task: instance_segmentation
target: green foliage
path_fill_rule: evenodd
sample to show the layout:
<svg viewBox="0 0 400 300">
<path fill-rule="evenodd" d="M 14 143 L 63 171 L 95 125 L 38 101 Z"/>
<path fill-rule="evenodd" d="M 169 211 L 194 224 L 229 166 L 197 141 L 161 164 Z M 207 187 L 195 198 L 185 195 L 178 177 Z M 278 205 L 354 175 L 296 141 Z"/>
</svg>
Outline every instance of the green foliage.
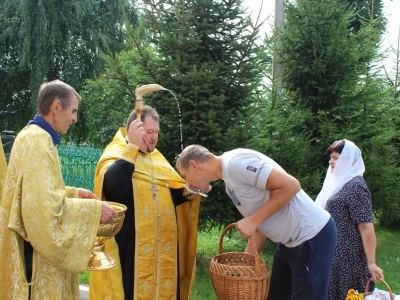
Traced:
<svg viewBox="0 0 400 300">
<path fill-rule="evenodd" d="M 258 29 L 251 30 L 248 17 L 244 13 L 239 1 L 226 2 L 203 0 L 181 2 L 177 1 L 165 0 L 160 2 L 145 1 L 143 26 L 146 30 L 148 41 L 139 41 L 136 35 L 131 37 L 140 50 L 140 43 L 146 42 L 154 46 L 158 56 L 153 62 L 153 80 L 172 90 L 177 98 L 181 114 L 177 109 L 177 104 L 173 96 L 155 95 L 156 100 L 162 98 L 163 105 L 158 105 L 157 109 L 163 117 L 163 127 L 171 128 L 161 138 L 159 147 L 166 148 L 166 157 L 172 158 L 181 151 L 178 130 L 180 120 L 183 125 L 183 144 L 199 143 L 217 152 L 236 147 L 246 138 L 242 129 L 244 119 L 249 118 L 248 109 L 252 94 L 261 80 L 260 74 L 266 63 L 255 56 L 259 47 L 255 42 Z"/>
<path fill-rule="evenodd" d="M 86 123 L 90 131 L 88 131 L 87 142 L 95 147 L 104 148 L 111 140 L 118 128 L 126 126 L 126 121 L 130 113 L 134 109 L 135 95 L 135 89 L 138 84 L 147 80 L 143 70 L 140 65 L 135 63 L 138 58 L 138 53 L 134 50 L 129 51 L 123 51 L 116 55 L 102 53 L 101 56 L 106 62 L 106 67 L 102 75 L 92 80 L 88 80 L 82 91 L 82 103 L 86 106 L 85 113 Z M 151 53 L 151 49 L 144 49 L 146 52 Z"/>
<path fill-rule="evenodd" d="M 365 24 L 363 24 L 363 20 L 377 19 L 381 19 L 380 23 L 378 26 L 383 34 L 385 25 L 386 25 L 383 19 L 381 18 L 383 10 L 383 0 L 341 0 L 342 3 L 347 4 L 349 8 L 357 13 L 357 17 L 350 23 L 349 27 L 352 31 L 357 32 L 363 28 Z M 378 43 L 380 39 L 376 39 L 375 42 Z"/>
<path fill-rule="evenodd" d="M 101 71 L 103 67 L 97 55 L 104 41 L 114 51 L 120 51 L 124 46 L 125 33 L 122 27 L 123 19 L 122 8 L 129 8 L 129 19 L 134 25 L 137 21 L 136 11 L 131 0 L 124 0 L 100 1 L 96 0 L 84 1 L 77 0 L 69 1 L 44 0 L 40 1 L 5 0 L 0 2 L 0 88 L 2 92 L 0 96 L 0 105 L 5 107 L 7 103 L 12 103 L 19 116 L 14 128 L 17 132 L 31 117 L 35 113 L 37 92 L 42 82 L 57 79 L 63 80 L 74 87 L 79 91 L 87 78 L 95 77 Z M 75 128 L 70 134 L 80 136 Z M 85 122 L 81 122 L 76 128 L 83 126 Z"/>
<path fill-rule="evenodd" d="M 147 34 L 149 44 L 154 45 L 158 58 L 154 63 L 154 81 L 173 91 L 177 101 L 171 96 L 155 95 L 155 104 L 162 117 L 163 132 L 158 146 L 170 161 L 181 151 L 181 145 L 200 144 L 219 154 L 227 150 L 242 146 L 251 138 L 248 125 L 254 116 L 251 107 L 255 93 L 262 79 L 262 75 L 269 58 L 255 55 L 264 47 L 256 43 L 259 27 L 251 27 L 249 16 L 245 14 L 241 5 L 243 1 L 219 1 L 203 0 L 181 1 L 165 0 L 159 1 L 145 0 L 143 24 Z M 203 201 L 201 216 L 201 224 L 205 224 L 207 219 L 223 225 L 236 219 L 237 212 L 231 205 L 222 185 L 214 185 L 213 192 L 208 199 Z M 179 122 L 182 122 L 182 143 L 179 133 Z M 132 36 L 133 40 L 138 44 L 136 37 Z M 177 109 L 177 102 L 180 108 L 180 113 Z"/>
<path fill-rule="evenodd" d="M 245 147 L 257 150 L 272 158 L 285 169 L 285 171 L 297 178 L 306 192 L 310 194 L 316 193 L 321 181 L 321 168 L 317 169 L 313 169 L 309 168 L 309 163 L 314 159 L 316 154 L 313 150 L 312 145 L 314 139 L 308 130 L 306 125 L 312 117 L 310 112 L 306 109 L 299 107 L 294 108 L 287 105 L 289 99 L 284 95 L 276 95 L 273 109 L 267 106 L 261 110 L 260 114 L 254 123 L 253 138 Z"/>
<path fill-rule="evenodd" d="M 367 44 L 363 43 L 364 37 L 359 38 L 362 34 L 369 35 L 371 31 L 364 30 L 360 33 L 353 33 L 347 29 L 348 24 L 355 18 L 354 14 L 334 0 L 317 1 L 300 0 L 295 4 L 289 4 L 287 8 L 287 21 L 285 25 L 286 31 L 281 37 L 282 44 L 281 59 L 285 66 L 284 73 L 284 83 L 289 91 L 293 92 L 299 102 L 310 108 L 314 116 L 321 110 L 331 110 L 339 105 L 339 101 L 345 97 L 351 97 L 351 93 L 361 74 L 365 73 L 374 52 Z"/>
<path fill-rule="evenodd" d="M 87 284 L 85 285 L 89 284 L 90 274 L 90 273 L 91 272 L 87 271 L 81 274 L 79 274 L 79 280 L 80 284 Z"/>
<path fill-rule="evenodd" d="M 399 209 L 399 184 L 396 179 L 400 174 L 398 155 L 397 109 L 393 105 L 388 90 L 384 90 L 384 84 L 374 65 L 374 61 L 378 59 L 376 41 L 380 34 L 381 19 L 377 17 L 367 21 L 361 18 L 362 26 L 356 31 L 348 29 L 358 14 L 336 0 L 315 1 L 311 0 L 299 0 L 287 4 L 287 14 L 284 32 L 278 35 L 282 46 L 279 50 L 283 67 L 283 84 L 285 93 L 271 102 L 271 107 L 266 107 L 265 116 L 257 126 L 265 135 L 256 140 L 256 147 L 262 147 L 290 173 L 299 179 L 303 188 L 314 199 L 321 188 L 326 171 L 328 159 L 325 150 L 333 141 L 344 138 L 355 142 L 363 152 L 366 169 L 365 177 L 372 193 L 374 210 L 387 225 L 400 220 L 400 215 L 391 213 Z"/>
<path fill-rule="evenodd" d="M 201 144 L 218 154 L 236 147 L 242 146 L 252 137 L 249 131 L 254 113 L 252 105 L 258 90 L 264 70 L 271 59 L 265 55 L 256 55 L 263 52 L 264 48 L 257 40 L 260 25 L 252 26 L 249 16 L 245 14 L 239 0 L 225 2 L 221 1 L 200 0 L 182 1 L 163 0 L 157 2 L 145 0 L 140 27 L 135 29 L 127 22 L 126 27 L 130 38 L 128 51 L 114 55 L 108 53 L 102 56 L 106 61 L 107 69 L 97 80 L 89 81 L 84 93 L 85 100 L 89 105 L 90 114 L 86 116 L 93 132 L 89 133 L 88 142 L 96 146 L 105 146 L 117 129 L 126 119 L 134 106 L 134 88 L 140 84 L 158 83 L 172 92 L 165 91 L 145 95 L 145 103 L 155 107 L 161 115 L 161 133 L 157 147 L 171 163 L 184 146 L 195 143 Z M 202 226 L 207 226 L 205 221 L 213 220 L 214 224 L 225 224 L 237 219 L 239 213 L 231 206 L 222 184 L 215 184 L 209 198 L 203 200 L 201 219 Z"/>
</svg>

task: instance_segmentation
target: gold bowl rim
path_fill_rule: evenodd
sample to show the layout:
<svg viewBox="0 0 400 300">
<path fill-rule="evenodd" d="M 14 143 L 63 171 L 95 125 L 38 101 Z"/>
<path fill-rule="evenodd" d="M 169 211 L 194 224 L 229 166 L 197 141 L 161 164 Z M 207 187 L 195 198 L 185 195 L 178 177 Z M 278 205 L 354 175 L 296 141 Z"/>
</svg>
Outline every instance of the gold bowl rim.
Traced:
<svg viewBox="0 0 400 300">
<path fill-rule="evenodd" d="M 119 214 L 120 212 L 124 212 L 123 213 L 127 210 L 127 207 L 123 204 L 115 202 L 107 201 L 106 202 Z"/>
</svg>

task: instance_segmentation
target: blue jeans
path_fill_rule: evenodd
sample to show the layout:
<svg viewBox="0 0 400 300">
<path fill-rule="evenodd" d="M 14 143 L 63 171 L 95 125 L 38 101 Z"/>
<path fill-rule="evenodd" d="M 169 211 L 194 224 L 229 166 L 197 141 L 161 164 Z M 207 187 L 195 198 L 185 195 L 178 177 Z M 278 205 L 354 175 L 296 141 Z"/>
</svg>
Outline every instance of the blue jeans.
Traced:
<svg viewBox="0 0 400 300">
<path fill-rule="evenodd" d="M 329 281 L 332 259 L 336 244 L 337 238 L 336 226 L 332 217 L 320 232 L 316 236 L 296 247 L 289 248 L 279 243 L 274 255 L 268 300 L 326 300 L 327 298 Z"/>
</svg>

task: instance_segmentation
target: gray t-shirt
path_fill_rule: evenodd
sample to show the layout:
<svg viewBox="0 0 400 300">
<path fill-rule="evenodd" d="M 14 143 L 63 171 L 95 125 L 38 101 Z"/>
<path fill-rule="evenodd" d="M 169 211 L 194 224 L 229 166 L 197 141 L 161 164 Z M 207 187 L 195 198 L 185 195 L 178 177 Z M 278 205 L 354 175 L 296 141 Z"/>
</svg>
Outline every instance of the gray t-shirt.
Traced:
<svg viewBox="0 0 400 300">
<path fill-rule="evenodd" d="M 266 184 L 270 174 L 274 168 L 281 168 L 276 162 L 259 152 L 252 150 L 239 148 L 222 154 L 222 178 L 225 183 L 227 193 L 241 214 L 245 217 L 250 216 L 265 204 L 269 199 L 271 192 L 266 189 Z M 319 206 L 301 189 L 290 202 L 284 207 L 260 225 L 258 228 L 265 236 L 274 242 L 283 244 L 288 247 L 295 247 L 312 238 L 326 225 L 330 218 L 330 214 Z"/>
</svg>

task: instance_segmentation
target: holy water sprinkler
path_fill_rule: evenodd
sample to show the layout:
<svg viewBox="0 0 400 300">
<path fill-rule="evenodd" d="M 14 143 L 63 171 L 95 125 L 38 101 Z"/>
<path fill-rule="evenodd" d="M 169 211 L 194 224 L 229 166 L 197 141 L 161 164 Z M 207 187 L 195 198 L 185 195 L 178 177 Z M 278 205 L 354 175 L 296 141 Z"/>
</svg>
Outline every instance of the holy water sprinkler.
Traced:
<svg viewBox="0 0 400 300">
<path fill-rule="evenodd" d="M 178 108 L 179 120 L 180 136 L 181 146 L 181 150 L 183 150 L 183 144 L 182 123 L 182 118 L 179 103 L 175 95 L 169 90 L 157 84 L 148 84 L 146 85 L 138 86 L 135 91 L 136 98 L 135 105 L 135 111 L 137 116 L 137 120 L 141 121 L 141 116 L 143 109 L 144 105 L 143 96 L 156 91 L 160 91 L 164 90 L 170 92 L 173 96 L 176 102 Z"/>
<path fill-rule="evenodd" d="M 142 114 L 144 104 L 143 103 L 143 96 L 156 91 L 166 90 L 168 89 L 166 89 L 160 85 L 156 84 L 146 84 L 148 85 L 143 85 L 136 88 L 135 92 L 136 98 L 135 105 L 135 109 L 137 117 L 137 121 L 141 119 L 141 112 Z"/>
</svg>

